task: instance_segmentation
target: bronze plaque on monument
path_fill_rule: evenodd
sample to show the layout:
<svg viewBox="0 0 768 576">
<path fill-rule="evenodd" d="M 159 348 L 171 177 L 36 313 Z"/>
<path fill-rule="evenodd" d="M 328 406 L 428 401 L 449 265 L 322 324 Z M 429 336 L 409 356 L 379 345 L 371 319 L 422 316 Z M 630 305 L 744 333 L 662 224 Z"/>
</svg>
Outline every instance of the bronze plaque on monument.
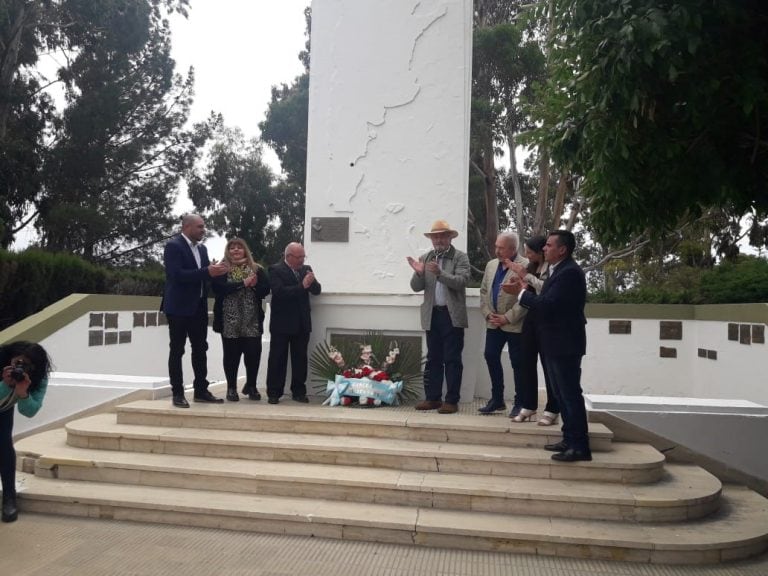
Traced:
<svg viewBox="0 0 768 576">
<path fill-rule="evenodd" d="M 313 217 L 311 220 L 311 233 L 310 237 L 312 242 L 349 242 L 349 218 L 345 217 Z"/>
</svg>

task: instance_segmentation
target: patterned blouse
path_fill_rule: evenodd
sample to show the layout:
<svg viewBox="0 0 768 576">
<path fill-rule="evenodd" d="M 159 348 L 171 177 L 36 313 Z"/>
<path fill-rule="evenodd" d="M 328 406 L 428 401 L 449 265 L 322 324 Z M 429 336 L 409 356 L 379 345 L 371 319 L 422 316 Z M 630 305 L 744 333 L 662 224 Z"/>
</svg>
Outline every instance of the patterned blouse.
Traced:
<svg viewBox="0 0 768 576">
<path fill-rule="evenodd" d="M 253 289 L 244 287 L 224 297 L 222 315 L 223 325 L 222 336 L 226 338 L 253 337 L 260 337 L 259 325 L 260 307 L 261 301 L 255 295 Z M 237 265 L 232 267 L 227 277 L 227 283 L 243 282 L 253 271 L 246 265 Z"/>
</svg>

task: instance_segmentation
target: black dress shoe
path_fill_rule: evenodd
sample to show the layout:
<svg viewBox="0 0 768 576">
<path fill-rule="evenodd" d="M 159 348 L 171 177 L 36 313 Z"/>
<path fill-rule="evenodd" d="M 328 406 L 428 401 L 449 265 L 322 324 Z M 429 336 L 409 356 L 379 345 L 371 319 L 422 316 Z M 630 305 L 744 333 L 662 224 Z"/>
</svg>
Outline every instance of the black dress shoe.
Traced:
<svg viewBox="0 0 768 576">
<path fill-rule="evenodd" d="M 552 460 L 564 462 L 587 461 L 592 461 L 591 450 L 581 450 L 569 448 L 566 451 L 556 453 L 551 456 Z"/>
<path fill-rule="evenodd" d="M 255 401 L 259 401 L 261 400 L 261 396 L 259 392 L 254 388 L 252 388 L 248 395 L 249 400 Z"/>
<path fill-rule="evenodd" d="M 224 401 L 223 399 L 215 397 L 209 391 L 205 391 L 200 393 L 196 393 L 193 398 L 194 402 L 213 403 L 223 403 Z"/>
<path fill-rule="evenodd" d="M 247 384 L 242 388 L 241 393 L 244 395 L 249 395 L 252 389 L 252 387 Z"/>
<path fill-rule="evenodd" d="M 508 417 L 510 418 L 514 418 L 518 416 L 522 408 L 522 406 L 518 405 L 514 405 L 510 412 L 509 413 Z"/>
<path fill-rule="evenodd" d="M 18 515 L 18 511 L 16 503 L 16 500 L 14 496 L 4 497 L 2 504 L 2 522 L 8 523 L 16 521 Z"/>
<path fill-rule="evenodd" d="M 305 395 L 296 395 L 292 396 L 292 400 L 293 400 L 300 403 L 309 403 L 309 398 Z"/>
<path fill-rule="evenodd" d="M 274 396 L 270 396 L 269 398 L 268 396 L 268 403 L 271 404 L 278 404 L 279 402 L 279 398 Z"/>
<path fill-rule="evenodd" d="M 173 406 L 184 408 L 189 408 L 190 406 L 184 395 L 174 395 L 172 402 Z"/>
<path fill-rule="evenodd" d="M 560 442 L 547 444 L 544 447 L 545 450 L 555 452 L 565 452 L 568 448 L 567 444 L 561 440 Z"/>
<path fill-rule="evenodd" d="M 239 396 L 236 390 L 232 389 L 233 390 L 228 390 L 226 394 L 226 400 L 229 401 L 236 402 L 240 400 Z"/>
<path fill-rule="evenodd" d="M 506 411 L 506 405 L 502 400 L 501 402 L 491 399 L 487 403 L 484 407 L 478 409 L 479 413 L 487 415 L 492 413 L 496 411 Z"/>
</svg>

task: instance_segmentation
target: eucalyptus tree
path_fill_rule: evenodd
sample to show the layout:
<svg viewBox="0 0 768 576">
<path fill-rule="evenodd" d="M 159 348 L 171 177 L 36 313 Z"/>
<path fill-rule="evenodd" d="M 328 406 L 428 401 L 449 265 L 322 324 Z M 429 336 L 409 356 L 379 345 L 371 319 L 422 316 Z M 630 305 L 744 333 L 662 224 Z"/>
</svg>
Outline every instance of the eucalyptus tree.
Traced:
<svg viewBox="0 0 768 576">
<path fill-rule="evenodd" d="M 516 152 L 519 134 L 533 126 L 525 105 L 532 95 L 535 84 L 540 81 L 545 72 L 544 57 L 531 12 L 525 2 L 498 0 L 476 0 L 474 17 L 472 103 L 470 158 L 475 183 L 470 187 L 470 219 L 471 239 L 478 243 L 478 251 L 486 260 L 492 253 L 496 235 L 502 223 L 506 224 L 510 205 L 515 207 L 515 218 L 518 230 L 525 230 L 523 200 L 523 193 L 517 168 Z M 509 153 L 510 165 L 508 174 L 499 172 L 498 159 L 504 153 L 505 146 Z M 511 184 L 511 194 L 506 196 L 504 184 Z"/>
</svg>

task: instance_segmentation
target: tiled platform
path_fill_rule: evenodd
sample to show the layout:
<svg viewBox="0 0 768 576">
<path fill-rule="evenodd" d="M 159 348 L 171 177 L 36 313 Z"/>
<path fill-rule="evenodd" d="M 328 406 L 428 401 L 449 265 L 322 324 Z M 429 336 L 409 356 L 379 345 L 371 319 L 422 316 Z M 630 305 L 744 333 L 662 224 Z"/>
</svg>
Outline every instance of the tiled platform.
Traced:
<svg viewBox="0 0 768 576">
<path fill-rule="evenodd" d="M 212 529 L 130 523 L 107 520 L 53 516 L 33 513 L 21 515 L 17 523 L 0 525 L 0 550 L 3 574 L 19 576 L 392 576 L 765 576 L 768 572 L 768 554 L 743 561 L 711 566 L 671 566 L 660 564 L 638 564 L 613 561 L 548 557 L 522 554 L 420 548 L 370 542 L 357 542 Z"/>
</svg>

